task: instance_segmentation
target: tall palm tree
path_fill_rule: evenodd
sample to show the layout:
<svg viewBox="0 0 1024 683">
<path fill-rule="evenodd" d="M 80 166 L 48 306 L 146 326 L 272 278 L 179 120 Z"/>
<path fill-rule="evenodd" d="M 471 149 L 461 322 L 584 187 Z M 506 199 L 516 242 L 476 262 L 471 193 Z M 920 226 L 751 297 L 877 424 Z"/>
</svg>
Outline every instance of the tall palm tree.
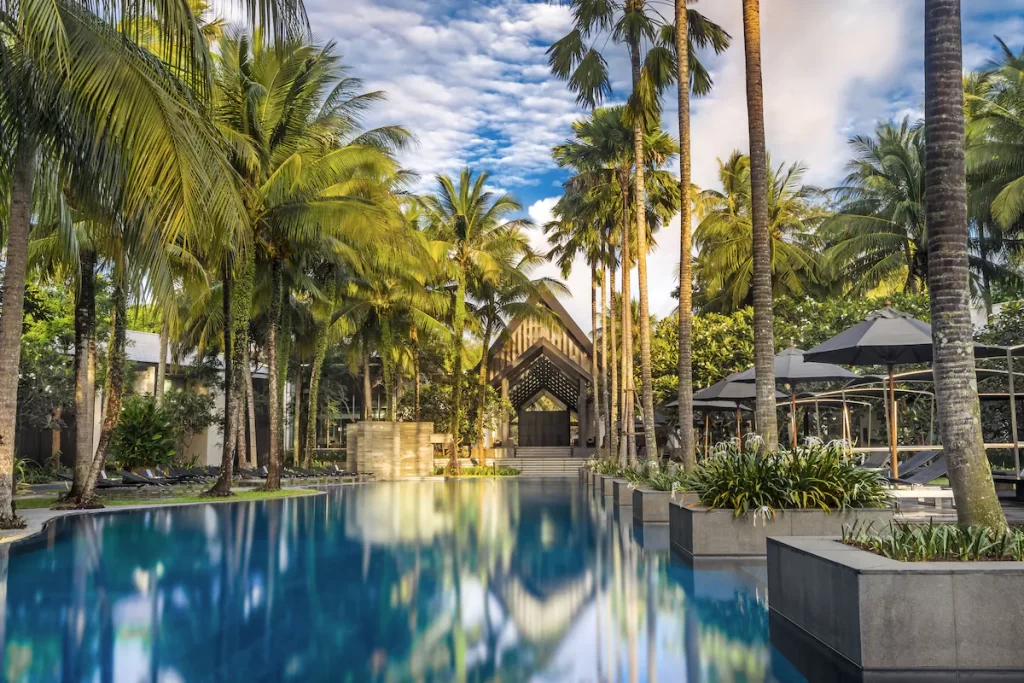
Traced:
<svg viewBox="0 0 1024 683">
<path fill-rule="evenodd" d="M 432 251 L 439 262 L 448 265 L 455 289 L 452 307 L 452 325 L 453 341 L 451 355 L 454 372 L 452 419 L 452 436 L 455 444 L 449 465 L 450 469 L 458 469 L 459 429 L 463 408 L 462 386 L 464 337 L 466 330 L 466 298 L 469 285 L 473 282 L 498 283 L 508 267 L 529 250 L 529 238 L 523 230 L 533 224 L 527 219 L 509 217 L 521 211 L 519 203 L 508 194 L 497 196 L 485 188 L 489 174 L 481 173 L 475 177 L 468 167 L 460 173 L 457 185 L 450 177 L 443 175 L 436 176 L 437 192 L 423 199 L 426 217 L 430 225 L 430 236 L 433 240 Z"/>
<path fill-rule="evenodd" d="M 611 238 L 617 231 L 622 263 L 622 301 L 631 301 L 629 275 L 632 269 L 635 232 L 631 230 L 638 200 L 635 191 L 635 148 L 631 125 L 627 123 L 623 107 L 598 108 L 588 117 L 574 123 L 574 138 L 554 148 L 553 155 L 558 165 L 577 171 L 565 185 L 566 193 L 558 208 L 564 216 L 573 216 L 576 223 L 599 225 Z M 643 149 L 645 154 L 645 191 L 643 197 L 645 208 L 645 238 L 651 243 L 655 231 L 676 213 L 678 205 L 678 185 L 675 177 L 663 169 L 677 150 L 675 142 L 655 121 L 648 121 Z M 622 316 L 621 383 L 618 402 L 621 407 L 620 436 L 621 460 L 635 460 L 635 440 L 629 437 L 633 429 L 633 384 L 632 319 L 623 307 L 619 312 Z M 616 399 L 613 389 L 613 413 Z"/>
<path fill-rule="evenodd" d="M 13 150 L 0 174 L 4 194 L 10 196 L 3 320 L 0 324 L 0 511 L 0 526 L 15 524 L 11 500 L 17 374 L 29 230 L 37 169 L 49 160 L 62 165 L 79 188 L 101 189 L 117 196 L 118 215 L 160 226 L 169 233 L 207 230 L 210 225 L 245 219 L 239 201 L 226 177 L 223 158 L 201 112 L 208 100 L 211 66 L 198 15 L 187 7 L 143 0 L 129 0 L 114 12 L 80 0 L 61 0 L 42 9 L 14 0 L 0 3 L 0 78 L 5 84 L 0 99 L 0 118 L 9 123 L 2 131 L 4 149 Z M 293 0 L 243 2 L 251 21 L 269 19 L 281 36 L 305 23 L 301 7 Z M 149 17 L 161 28 L 167 62 L 134 43 L 141 17 Z"/>
<path fill-rule="evenodd" d="M 690 48 L 691 41 L 698 47 L 710 46 L 719 54 L 725 51 L 731 42 L 731 37 L 719 27 L 690 31 L 690 13 L 686 0 L 675 0 L 675 12 L 674 41 L 676 53 L 676 75 L 678 103 L 680 182 L 680 244 L 678 330 L 679 355 L 678 366 L 678 420 L 681 452 L 684 470 L 693 470 L 696 464 L 693 424 L 692 348 L 692 236 L 690 190 L 692 181 L 690 149 L 690 89 L 698 84 L 691 75 L 690 61 L 693 57 Z M 699 23 L 704 18 L 695 12 L 692 20 Z"/>
<path fill-rule="evenodd" d="M 701 191 L 696 198 L 696 214 L 699 222 L 693 238 L 699 253 L 694 270 L 703 287 L 698 295 L 698 307 L 705 311 L 728 312 L 751 303 L 754 262 L 751 194 L 751 169 L 750 158 L 735 151 L 726 162 L 719 161 L 719 175 L 723 189 Z M 769 167 L 768 181 L 769 249 L 773 295 L 801 294 L 820 279 L 820 266 L 815 231 L 826 214 L 818 199 L 820 194 L 817 189 L 802 183 L 806 168 L 798 164 Z"/>
<path fill-rule="evenodd" d="M 626 47 L 630 62 L 632 89 L 623 117 L 631 129 L 636 164 L 633 179 L 633 192 L 637 199 L 631 231 L 634 236 L 622 240 L 627 249 L 630 241 L 635 239 L 640 305 L 640 349 L 645 441 L 650 455 L 658 456 L 654 419 L 650 348 L 651 338 L 647 274 L 647 254 L 648 250 L 644 169 L 644 140 L 647 127 L 660 119 L 660 96 L 676 75 L 673 65 L 676 30 L 662 18 L 649 0 L 570 0 L 575 23 L 573 30 L 549 48 L 549 63 L 556 77 L 566 80 L 581 104 L 596 108 L 612 89 L 606 59 L 595 45 L 605 43 L 608 37 Z M 710 88 L 710 77 L 703 67 L 692 57 L 687 61 L 697 88 Z M 689 15 L 694 33 L 701 30 L 722 32 L 719 27 L 699 15 Z M 624 268 L 627 273 L 630 259 L 625 258 Z"/>
<path fill-rule="evenodd" d="M 755 415 L 757 432 L 764 440 L 769 452 L 777 448 L 778 436 L 775 398 L 771 244 L 768 208 L 768 164 L 764 125 L 764 111 L 761 61 L 759 0 L 743 0 L 743 14 L 746 85 L 750 153 L 752 249 L 753 257 L 752 267 L 756 393 Z"/>
<path fill-rule="evenodd" d="M 957 513 L 960 524 L 980 525 L 999 531 L 1006 529 L 1005 517 L 996 495 L 982 435 L 980 409 L 974 373 L 973 333 L 968 298 L 968 227 L 964 141 L 964 112 L 960 0 L 925 0 L 925 106 L 927 187 L 926 212 L 929 229 L 928 249 L 930 262 L 939 265 L 929 271 L 934 356 L 933 363 L 938 421 L 949 467 L 949 476 L 957 503 Z"/>
<path fill-rule="evenodd" d="M 221 40 L 216 85 L 216 121 L 239 181 L 248 219 L 227 240 L 228 255 L 232 257 L 232 366 L 230 404 L 225 412 L 226 436 L 220 476 L 210 495 L 230 495 L 233 432 L 231 418 L 236 414 L 245 372 L 257 259 L 269 260 L 272 279 L 267 361 L 272 434 L 278 434 L 279 405 L 277 343 L 280 330 L 280 303 L 284 298 L 282 263 L 288 248 L 307 249 L 330 240 L 369 244 L 373 239 L 387 239 L 379 218 L 382 205 L 389 204 L 393 184 L 401 174 L 391 154 L 410 139 L 406 130 L 394 126 L 365 131 L 360 128 L 360 113 L 383 97 L 380 92 L 359 93 L 361 82 L 348 76 L 331 42 L 321 47 L 293 39 L 271 50 L 256 36 L 236 32 Z M 280 488 L 281 443 L 272 437 L 266 488 Z M 316 359 L 326 354 L 326 330 L 321 331 Z M 335 278 L 325 276 L 328 287 Z"/>
</svg>

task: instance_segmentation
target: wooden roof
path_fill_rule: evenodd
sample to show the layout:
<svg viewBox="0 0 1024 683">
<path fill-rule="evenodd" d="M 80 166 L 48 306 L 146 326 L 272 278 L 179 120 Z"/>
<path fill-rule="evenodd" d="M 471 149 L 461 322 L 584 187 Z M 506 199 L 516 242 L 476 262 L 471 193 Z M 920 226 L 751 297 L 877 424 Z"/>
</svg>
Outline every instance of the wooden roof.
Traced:
<svg viewBox="0 0 1024 683">
<path fill-rule="evenodd" d="M 555 313 L 565 330 L 576 344 L 589 356 L 593 354 L 593 346 L 592 342 L 556 297 L 545 287 L 540 287 L 534 301 L 538 300 Z M 514 333 L 523 323 L 522 319 L 516 319 L 509 324 L 503 335 L 492 344 L 490 354 L 492 358 L 504 346 Z"/>
</svg>

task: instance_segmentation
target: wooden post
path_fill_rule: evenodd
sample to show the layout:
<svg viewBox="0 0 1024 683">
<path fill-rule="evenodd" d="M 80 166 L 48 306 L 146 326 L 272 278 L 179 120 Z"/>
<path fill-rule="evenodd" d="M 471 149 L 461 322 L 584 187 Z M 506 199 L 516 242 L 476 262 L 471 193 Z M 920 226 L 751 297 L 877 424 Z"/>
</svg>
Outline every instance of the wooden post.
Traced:
<svg viewBox="0 0 1024 683">
<path fill-rule="evenodd" d="M 705 418 L 705 450 L 704 455 L 706 458 L 709 452 L 710 444 L 710 433 L 709 429 L 710 425 L 710 413 L 706 411 Z"/>
<path fill-rule="evenodd" d="M 1015 473 L 1019 478 L 1021 469 L 1017 428 L 1014 374 L 1012 354 L 1012 349 L 1007 349 L 1008 387 L 1010 406 L 1010 418 L 1012 435 L 1013 451 L 1015 466 Z"/>
<path fill-rule="evenodd" d="M 898 479 L 898 473 L 897 420 L 894 381 L 894 366 L 888 365 L 890 420 L 890 445 L 891 463 L 892 479 Z"/>
<path fill-rule="evenodd" d="M 736 418 L 737 438 L 742 441 L 742 431 L 741 410 L 739 405 L 737 403 L 736 410 Z"/>
<path fill-rule="evenodd" d="M 796 406 L 796 397 L 795 386 L 791 385 L 791 414 L 790 418 L 791 424 L 791 447 L 796 449 L 797 443 Z"/>
</svg>

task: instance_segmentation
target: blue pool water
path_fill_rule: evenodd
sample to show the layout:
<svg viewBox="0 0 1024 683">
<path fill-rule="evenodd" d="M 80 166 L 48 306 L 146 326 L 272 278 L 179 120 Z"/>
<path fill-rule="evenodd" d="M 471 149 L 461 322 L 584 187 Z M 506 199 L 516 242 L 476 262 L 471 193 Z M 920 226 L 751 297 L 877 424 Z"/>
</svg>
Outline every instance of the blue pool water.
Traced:
<svg viewBox="0 0 1024 683">
<path fill-rule="evenodd" d="M 764 564 L 721 563 L 696 570 L 667 552 L 664 529 L 638 529 L 588 494 L 574 479 L 385 483 L 331 488 L 327 495 L 262 503 L 193 506 L 68 518 L 51 526 L 43 538 L 0 550 L 0 614 L 0 680 L 97 682 L 310 681 L 390 682 L 395 681 L 534 681 L 576 683 L 656 681 L 803 681 L 769 641 Z"/>
</svg>

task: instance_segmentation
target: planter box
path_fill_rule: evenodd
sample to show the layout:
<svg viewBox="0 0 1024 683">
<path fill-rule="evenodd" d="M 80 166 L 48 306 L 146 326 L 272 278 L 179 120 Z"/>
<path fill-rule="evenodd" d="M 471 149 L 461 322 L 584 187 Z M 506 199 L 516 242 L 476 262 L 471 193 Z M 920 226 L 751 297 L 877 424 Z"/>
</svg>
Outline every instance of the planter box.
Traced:
<svg viewBox="0 0 1024 683">
<path fill-rule="evenodd" d="M 632 491 L 629 487 L 631 483 L 625 479 L 615 479 L 613 482 L 613 496 L 614 504 L 618 507 L 632 506 L 633 502 Z"/>
<path fill-rule="evenodd" d="M 632 495 L 633 517 L 635 523 L 667 523 L 669 519 L 669 503 L 673 493 L 666 491 L 656 491 L 648 488 L 638 487 L 633 490 Z M 689 503 L 696 502 L 696 497 L 692 494 L 676 493 L 677 501 L 681 497 L 684 502 Z"/>
<path fill-rule="evenodd" d="M 612 476 L 607 476 L 602 479 L 603 492 L 604 496 L 608 497 L 613 496 L 614 492 L 613 486 L 615 480 Z"/>
<path fill-rule="evenodd" d="M 1024 650 L 1020 639 L 1024 629 L 1024 562 L 900 562 L 842 544 L 833 538 L 772 538 L 767 541 L 769 605 L 774 621 L 804 634 L 865 673 L 865 678 L 892 680 L 893 672 L 916 672 L 921 680 L 939 680 L 929 672 L 956 670 L 998 673 L 1002 680 L 1020 680 L 1024 665 Z"/>
<path fill-rule="evenodd" d="M 603 485 L 602 481 L 603 475 L 596 473 L 592 474 L 591 487 L 593 491 L 603 492 Z"/>
<path fill-rule="evenodd" d="M 766 521 L 759 519 L 755 525 L 753 516 L 747 515 L 736 518 L 733 510 L 713 510 L 697 505 L 688 505 L 672 504 L 670 513 L 671 541 L 673 548 L 688 556 L 764 556 L 766 552 L 766 539 L 771 536 L 833 536 L 842 534 L 843 525 L 852 525 L 859 522 L 866 524 L 874 523 L 876 528 L 881 528 L 892 520 L 894 512 L 893 508 L 876 508 L 852 509 L 841 512 L 826 513 L 820 510 L 791 510 L 777 511 L 775 519 Z"/>
</svg>

